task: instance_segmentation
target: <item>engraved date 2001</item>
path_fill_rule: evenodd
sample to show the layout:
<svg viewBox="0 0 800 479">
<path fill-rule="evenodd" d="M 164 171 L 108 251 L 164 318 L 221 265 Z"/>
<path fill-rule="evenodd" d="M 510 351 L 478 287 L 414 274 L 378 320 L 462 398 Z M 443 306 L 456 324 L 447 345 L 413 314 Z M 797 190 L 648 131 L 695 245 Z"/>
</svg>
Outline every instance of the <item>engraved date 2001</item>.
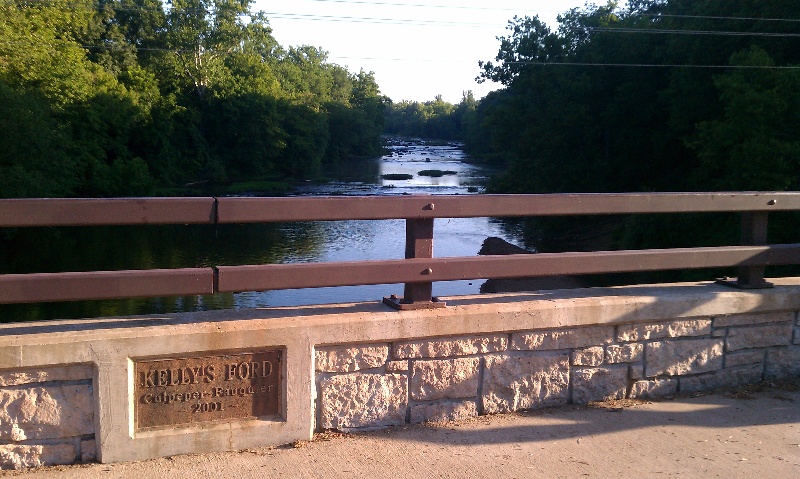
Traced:
<svg viewBox="0 0 800 479">
<path fill-rule="evenodd" d="M 191 405 L 191 412 L 194 413 L 215 412 L 224 410 L 222 402 L 207 402 L 203 403 L 197 403 Z"/>
</svg>

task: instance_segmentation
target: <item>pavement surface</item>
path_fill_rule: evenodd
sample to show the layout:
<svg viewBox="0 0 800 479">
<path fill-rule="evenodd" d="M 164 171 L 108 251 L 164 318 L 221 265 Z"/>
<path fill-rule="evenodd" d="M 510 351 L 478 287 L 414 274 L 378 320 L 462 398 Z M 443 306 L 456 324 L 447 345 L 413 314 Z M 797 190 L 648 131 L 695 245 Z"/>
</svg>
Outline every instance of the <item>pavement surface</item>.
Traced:
<svg viewBox="0 0 800 479">
<path fill-rule="evenodd" d="M 698 478 L 800 478 L 800 381 L 756 386 L 692 397 L 681 397 L 653 402 L 616 401 L 578 407 L 566 407 L 516 414 L 485 416 L 457 423 L 400 427 L 387 430 L 354 434 L 325 433 L 317 435 L 313 441 L 227 453 L 176 456 L 148 461 L 43 468 L 21 472 L 3 471 L 0 476 L 32 478 L 261 478 L 286 477 L 333 478 L 353 477 L 390 478 L 658 478 L 667 477 Z"/>
</svg>

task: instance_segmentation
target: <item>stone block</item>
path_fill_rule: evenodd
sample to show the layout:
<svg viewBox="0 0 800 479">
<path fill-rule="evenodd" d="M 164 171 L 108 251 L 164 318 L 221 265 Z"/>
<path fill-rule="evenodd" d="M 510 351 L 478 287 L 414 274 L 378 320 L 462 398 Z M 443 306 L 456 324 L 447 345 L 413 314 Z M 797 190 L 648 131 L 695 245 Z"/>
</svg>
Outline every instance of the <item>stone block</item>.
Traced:
<svg viewBox="0 0 800 479">
<path fill-rule="evenodd" d="M 631 344 L 617 345 L 608 345 L 606 353 L 606 361 L 610 364 L 638 362 L 642 360 L 644 347 L 643 344 L 637 343 L 629 343 Z"/>
<path fill-rule="evenodd" d="M 788 312 L 776 312 L 756 314 L 741 314 L 721 316 L 714 318 L 714 328 L 734 326 L 744 326 L 768 323 L 783 322 L 793 322 L 795 319 L 795 312 L 790 311 Z"/>
<path fill-rule="evenodd" d="M 94 434 L 92 390 L 91 384 L 77 385 L 52 386 L 6 389 L 0 389 L 0 440 L 17 441 L 64 438 L 90 434 Z"/>
<path fill-rule="evenodd" d="M 724 341 L 720 339 L 681 339 L 677 340 L 655 342 L 646 344 L 646 356 L 645 373 L 646 377 L 652 377 L 666 375 L 676 375 L 695 374 L 720 369 L 723 361 L 723 347 Z"/>
<path fill-rule="evenodd" d="M 81 446 L 81 462 L 84 463 L 95 462 L 97 459 L 96 441 L 93 439 L 86 440 L 82 440 L 80 444 Z"/>
<path fill-rule="evenodd" d="M 794 329 L 793 344 L 800 344 L 800 327 Z"/>
<path fill-rule="evenodd" d="M 423 360 L 413 362 L 411 381 L 411 397 L 415 400 L 425 400 L 448 399 L 472 397 L 477 397 L 478 391 L 480 358 L 457 358 L 455 359 Z"/>
<path fill-rule="evenodd" d="M 411 409 L 411 423 L 416 424 L 426 422 L 438 423 L 456 421 L 477 417 L 478 413 L 476 402 L 473 400 L 468 401 L 447 401 L 424 404 L 413 405 Z"/>
<path fill-rule="evenodd" d="M 691 393 L 738 386 L 757 383 L 762 380 L 763 368 L 761 364 L 755 364 L 714 371 L 709 373 L 696 376 L 683 377 L 679 378 L 680 382 L 680 393 Z"/>
<path fill-rule="evenodd" d="M 629 398 L 634 399 L 642 399 L 664 397 L 676 394 L 677 393 L 678 383 L 678 379 L 656 379 L 652 380 L 641 380 L 634 382 L 630 390 Z"/>
<path fill-rule="evenodd" d="M 642 379 L 645 377 L 644 372 L 644 363 L 634 363 L 629 365 L 629 373 L 630 379 L 635 380 Z"/>
<path fill-rule="evenodd" d="M 609 367 L 595 368 L 575 368 L 572 372 L 572 401 L 576 404 L 583 404 L 594 401 L 601 401 L 611 399 L 621 399 L 625 397 L 628 381 L 628 365 L 618 365 Z"/>
<path fill-rule="evenodd" d="M 583 366 L 600 366 L 604 361 L 604 350 L 602 346 L 593 347 L 575 350 L 572 353 L 572 365 Z"/>
<path fill-rule="evenodd" d="M 407 375 L 398 374 L 378 374 L 353 373 L 329 377 L 320 383 L 320 427 L 324 429 L 336 429 L 344 431 L 362 428 L 372 428 L 404 424 L 408 403 Z"/>
<path fill-rule="evenodd" d="M 765 350 L 746 350 L 741 352 L 727 353 L 725 356 L 725 368 L 755 364 L 762 364 L 765 358 Z"/>
<path fill-rule="evenodd" d="M 554 330 L 538 332 L 518 333 L 513 334 L 511 349 L 516 350 L 557 350 L 582 348 L 602 345 L 611 342 L 613 335 L 613 326 L 597 326 L 593 327 Z"/>
<path fill-rule="evenodd" d="M 22 385 L 32 383 L 37 383 L 57 381 L 68 381 L 91 380 L 93 376 L 93 369 L 91 365 L 74 365 L 70 366 L 53 367 L 32 369 L 22 369 L 11 371 L 6 371 L 0 372 L 0 387 Z"/>
<path fill-rule="evenodd" d="M 19 346 L 0 346 L 0 364 L 5 368 L 12 368 L 17 367 L 21 363 L 22 353 L 22 348 Z"/>
<path fill-rule="evenodd" d="M 569 391 L 569 353 L 547 353 L 545 354 L 513 355 L 493 355 L 486 358 L 483 380 L 482 397 L 485 413 L 491 414 L 565 404 L 567 403 Z"/>
<path fill-rule="evenodd" d="M 800 378 L 800 347 L 791 347 L 772 350 L 767 351 L 767 362 L 765 372 L 765 379 L 787 379 Z"/>
<path fill-rule="evenodd" d="M 733 351 L 763 347 L 778 346 L 783 346 L 791 344 L 793 330 L 790 323 L 786 322 L 785 323 L 769 324 L 750 327 L 730 328 L 726 339 L 726 351 Z"/>
<path fill-rule="evenodd" d="M 711 319 L 693 319 L 691 320 L 681 320 L 666 322 L 643 324 L 637 324 L 626 326 L 619 326 L 617 333 L 617 340 L 621 342 L 627 342 L 669 338 L 702 336 L 707 335 L 711 332 Z"/>
<path fill-rule="evenodd" d="M 400 359 L 438 358 L 491 353 L 505 351 L 508 346 L 508 335 L 490 335 L 488 336 L 474 336 L 451 339 L 425 340 L 409 341 L 395 343 L 392 349 L 394 359 Z"/>
<path fill-rule="evenodd" d="M 16 469 L 16 470 L 46 466 L 65 465 L 75 463 L 75 452 L 74 445 L 70 443 L 62 444 L 31 445 L 11 444 L 0 445 L 0 469 Z"/>
<path fill-rule="evenodd" d="M 409 369 L 409 361 L 405 360 L 400 360 L 396 361 L 388 361 L 386 365 L 386 370 L 391 372 L 395 372 L 408 371 Z"/>
<path fill-rule="evenodd" d="M 327 347 L 318 349 L 315 354 L 315 359 L 316 371 L 321 372 L 352 372 L 379 367 L 384 365 L 388 358 L 389 349 L 388 345 L 367 345 L 363 346 L 351 346 Z"/>
</svg>

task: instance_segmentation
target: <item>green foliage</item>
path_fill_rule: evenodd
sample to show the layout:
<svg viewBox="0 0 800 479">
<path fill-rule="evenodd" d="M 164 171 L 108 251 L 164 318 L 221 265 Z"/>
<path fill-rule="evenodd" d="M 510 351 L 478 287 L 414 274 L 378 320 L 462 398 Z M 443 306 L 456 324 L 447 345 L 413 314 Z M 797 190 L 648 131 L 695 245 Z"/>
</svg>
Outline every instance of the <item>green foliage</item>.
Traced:
<svg viewBox="0 0 800 479">
<path fill-rule="evenodd" d="M 327 61 L 327 52 L 306 46 L 283 49 L 273 37 L 265 14 L 251 11 L 252 0 L 170 0 L 166 6 L 159 0 L 99 0 L 91 2 L 9 0 L 0 6 L 0 184 L 3 196 L 101 196 L 146 195 L 156 192 L 198 192 L 233 180 L 259 178 L 281 181 L 316 176 L 322 163 L 379 153 L 386 99 L 380 95 L 373 73 L 353 73 Z"/>
<path fill-rule="evenodd" d="M 555 32 L 535 18 L 513 18 L 494 61 L 481 63 L 483 79 L 501 82 L 505 87 L 483 98 L 465 134 L 467 152 L 507 165 L 504 173 L 493 180 L 490 192 L 540 193 L 564 192 L 779 190 L 798 189 L 800 172 L 800 39 L 796 35 L 798 13 L 795 2 L 784 0 L 757 2 L 730 0 L 634 0 L 621 10 L 615 2 L 570 10 L 559 17 L 560 25 Z M 736 219 L 692 218 L 633 219 L 614 221 L 615 234 L 606 233 L 607 247 L 634 248 L 726 243 L 738 239 Z M 540 221 L 528 227 L 533 236 L 563 237 L 568 223 Z M 594 226 L 588 223 L 582 225 L 584 238 Z M 545 249 L 570 248 L 563 240 L 561 247 L 550 244 Z M 678 34 L 682 30 L 707 34 Z M 737 34 L 709 34 L 715 30 Z"/>
<path fill-rule="evenodd" d="M 515 18 L 509 22 L 509 35 L 501 38 L 496 60 L 482 63 L 481 79 L 501 82 L 505 87 L 482 100 L 465 139 L 468 152 L 508 164 L 508 171 L 493 183 L 493 191 L 529 192 L 732 190 L 783 190 L 797 187 L 800 159 L 798 152 L 800 121 L 798 114 L 800 71 L 771 67 L 800 65 L 800 40 L 795 36 L 775 36 L 791 32 L 795 22 L 762 21 L 758 18 L 799 18 L 788 0 L 766 2 L 665 0 L 637 0 L 621 10 L 616 2 L 570 10 L 559 17 L 560 27 L 554 32 L 537 18 Z M 681 30 L 693 32 L 734 31 L 737 35 L 695 35 L 674 33 Z"/>
<path fill-rule="evenodd" d="M 474 122 L 475 111 L 478 103 L 475 99 L 472 92 L 463 92 L 462 101 L 456 105 L 443 101 L 442 95 L 438 95 L 435 100 L 423 103 L 408 101 L 404 101 L 397 104 L 390 104 L 388 108 L 385 132 L 391 134 L 430 139 L 462 141 L 466 132 Z"/>
<path fill-rule="evenodd" d="M 0 146 L 0 190 L 5 197 L 65 196 L 73 192 L 78 184 L 76 166 L 63 149 L 65 137 L 47 101 L 33 93 L 18 92 L 0 80 Z"/>
<path fill-rule="evenodd" d="M 747 70 L 736 70 L 714 78 L 724 110 L 722 117 L 702 122 L 697 125 L 697 134 L 686 142 L 698 153 L 699 166 L 693 173 L 694 182 L 711 184 L 712 188 L 747 189 L 764 190 L 768 189 L 785 190 L 800 187 L 800 136 L 798 132 L 800 125 L 800 75 L 789 71 L 771 70 L 755 72 Z M 733 54 L 730 64 L 739 65 L 774 65 L 773 60 L 760 47 L 754 47 L 749 50 Z"/>
<path fill-rule="evenodd" d="M 327 111 L 330 136 L 325 158 L 332 163 L 344 158 L 376 156 L 382 152 L 380 136 L 384 128 L 385 110 L 389 100 L 380 94 L 379 89 L 372 72 L 367 73 L 362 70 L 356 75 L 350 76 L 348 81 L 341 79 L 336 84 L 342 83 L 340 99 L 345 101 L 336 101 L 335 96 L 323 107 Z M 341 68 L 333 71 L 341 74 Z"/>
</svg>

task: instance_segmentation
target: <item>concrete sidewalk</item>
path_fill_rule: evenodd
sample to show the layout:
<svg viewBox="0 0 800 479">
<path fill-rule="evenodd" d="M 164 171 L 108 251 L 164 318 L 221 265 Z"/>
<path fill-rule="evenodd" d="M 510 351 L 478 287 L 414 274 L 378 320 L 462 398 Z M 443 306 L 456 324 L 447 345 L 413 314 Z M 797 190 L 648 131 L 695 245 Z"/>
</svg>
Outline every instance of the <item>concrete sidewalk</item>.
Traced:
<svg viewBox="0 0 800 479">
<path fill-rule="evenodd" d="M 263 448 L 231 453 L 192 455 L 129 463 L 55 467 L 23 472 L 5 471 L 2 476 L 20 476 L 26 478 L 221 478 L 308 477 L 331 478 L 347 477 L 436 478 L 587 478 L 652 477 L 800 478 L 800 381 L 776 386 L 759 386 L 695 397 L 685 397 L 649 403 L 618 402 L 586 407 L 569 407 L 519 414 L 486 416 L 458 423 L 406 427 L 360 434 L 319 434 L 314 441 L 274 448 Z"/>
</svg>

